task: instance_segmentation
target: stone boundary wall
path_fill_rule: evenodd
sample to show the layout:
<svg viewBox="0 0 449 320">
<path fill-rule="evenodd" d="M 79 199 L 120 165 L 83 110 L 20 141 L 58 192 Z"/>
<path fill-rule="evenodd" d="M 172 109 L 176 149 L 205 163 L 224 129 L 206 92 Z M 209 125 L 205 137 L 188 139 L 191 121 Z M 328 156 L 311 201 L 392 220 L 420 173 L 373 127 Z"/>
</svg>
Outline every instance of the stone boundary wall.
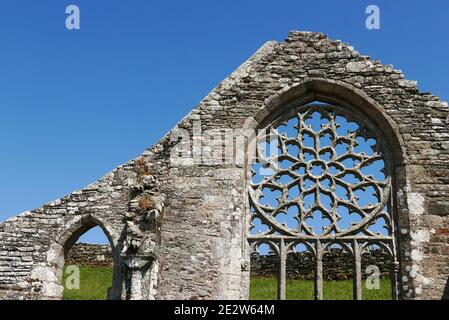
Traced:
<svg viewBox="0 0 449 320">
<path fill-rule="evenodd" d="M 323 258 L 323 277 L 327 280 L 346 280 L 352 278 L 353 263 L 351 255 L 340 250 L 332 250 L 329 254 L 325 254 Z M 289 254 L 287 258 L 287 278 L 298 279 L 306 279 L 310 280 L 314 278 L 314 258 L 310 253 L 304 252 Z M 279 266 L 278 257 L 272 254 L 263 256 L 256 253 L 251 255 L 251 276 L 256 276 L 269 277 L 278 275 Z M 390 277 L 391 263 L 391 259 L 386 255 L 378 250 L 371 253 L 365 253 L 362 257 L 362 275 L 364 278 L 372 273 L 366 274 L 366 268 L 370 265 L 374 265 L 378 267 L 382 277 Z"/>
<path fill-rule="evenodd" d="M 98 266 L 107 266 L 112 267 L 113 263 L 113 260 L 111 252 L 111 247 L 108 245 L 77 243 L 72 248 L 69 252 L 65 264 L 68 265 L 75 265 Z"/>
</svg>

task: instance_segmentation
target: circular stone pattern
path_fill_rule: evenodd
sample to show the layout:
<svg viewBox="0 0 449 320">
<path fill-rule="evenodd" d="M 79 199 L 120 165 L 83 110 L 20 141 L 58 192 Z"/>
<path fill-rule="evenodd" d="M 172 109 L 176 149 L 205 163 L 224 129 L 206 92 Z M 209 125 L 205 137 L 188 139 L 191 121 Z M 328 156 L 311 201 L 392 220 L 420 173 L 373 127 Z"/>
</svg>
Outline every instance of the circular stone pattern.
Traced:
<svg viewBox="0 0 449 320">
<path fill-rule="evenodd" d="M 328 238 L 345 235 L 362 235 L 366 236 L 389 235 L 391 231 L 391 218 L 389 213 L 388 204 L 391 187 L 390 173 L 387 167 L 381 141 L 373 125 L 355 113 L 350 113 L 344 108 L 326 104 L 310 104 L 295 109 L 284 117 L 277 120 L 262 130 L 257 139 L 256 157 L 252 164 L 252 178 L 249 190 L 249 196 L 251 208 L 251 235 L 282 235 L 309 238 Z"/>
</svg>

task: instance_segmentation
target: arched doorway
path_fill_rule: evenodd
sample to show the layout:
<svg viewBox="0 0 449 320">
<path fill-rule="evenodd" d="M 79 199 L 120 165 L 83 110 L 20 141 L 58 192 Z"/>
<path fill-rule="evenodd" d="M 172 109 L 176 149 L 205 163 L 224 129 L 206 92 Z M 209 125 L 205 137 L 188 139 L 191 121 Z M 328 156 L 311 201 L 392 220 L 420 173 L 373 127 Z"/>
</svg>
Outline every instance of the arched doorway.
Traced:
<svg viewBox="0 0 449 320">
<path fill-rule="evenodd" d="M 121 289 L 122 284 L 120 278 L 120 257 L 116 243 L 111 236 L 112 232 L 107 228 L 103 222 L 91 215 L 84 216 L 75 218 L 73 222 L 68 225 L 65 231 L 58 240 L 60 244 L 56 254 L 54 254 L 59 282 L 62 289 L 60 298 L 67 300 L 91 300 L 120 299 Z M 93 236 L 94 241 L 86 241 L 88 235 Z M 81 244 L 83 239 L 88 243 Z"/>
<path fill-rule="evenodd" d="M 111 245 L 104 232 L 99 226 L 95 226 L 81 235 L 74 245 L 65 253 L 65 261 L 62 282 L 64 289 L 62 300 L 104 300 L 108 298 L 112 285 L 113 267 L 114 265 Z"/>
<path fill-rule="evenodd" d="M 248 238 L 252 275 L 249 298 L 258 298 L 261 294 L 256 291 L 265 289 L 258 284 L 270 277 L 276 279 L 276 299 L 310 298 L 319 299 L 369 298 L 380 299 L 396 299 L 398 295 L 399 260 L 396 235 L 396 206 L 394 197 L 395 177 L 395 156 L 401 152 L 390 147 L 388 128 L 383 130 L 363 112 L 344 99 L 356 94 L 343 87 L 333 98 L 337 85 L 331 82 L 312 81 L 283 93 L 275 105 L 271 105 L 272 113 L 263 112 L 264 119 L 255 119 L 260 123 L 257 138 L 253 142 L 254 157 L 249 161 L 248 180 Z M 349 293 L 344 296 L 332 295 L 329 288 L 344 284 Z M 297 290 L 308 291 L 301 295 L 295 294 L 292 279 L 302 283 Z M 374 294 L 369 290 L 380 287 L 383 293 Z M 263 267 L 272 269 L 263 272 Z M 363 103 L 359 95 L 358 104 Z"/>
</svg>

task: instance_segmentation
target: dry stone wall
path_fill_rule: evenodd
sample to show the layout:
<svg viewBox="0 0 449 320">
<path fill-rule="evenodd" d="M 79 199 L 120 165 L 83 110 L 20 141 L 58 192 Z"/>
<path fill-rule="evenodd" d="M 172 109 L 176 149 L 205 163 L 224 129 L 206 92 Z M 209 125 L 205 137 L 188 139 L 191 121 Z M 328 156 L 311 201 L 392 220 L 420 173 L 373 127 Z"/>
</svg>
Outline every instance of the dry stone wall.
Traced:
<svg viewBox="0 0 449 320">
<path fill-rule="evenodd" d="M 350 106 L 373 121 L 382 130 L 391 150 L 394 169 L 394 192 L 400 279 L 399 283 L 400 297 L 406 299 L 440 299 L 449 295 L 449 148 L 448 105 L 435 96 L 418 90 L 416 82 L 407 80 L 401 72 L 361 54 L 349 45 L 320 33 L 294 31 L 282 42 L 269 42 L 219 85 L 168 134 L 139 158 L 121 166 L 94 184 L 63 198 L 0 224 L 0 298 L 21 299 L 59 298 L 61 293 L 60 279 L 65 250 L 69 249 L 81 233 L 94 225 L 101 225 L 110 239 L 115 263 L 113 299 L 244 299 L 248 298 L 250 255 L 246 240 L 248 207 L 246 193 L 248 174 L 244 162 L 219 154 L 219 146 L 211 146 L 203 135 L 213 129 L 222 137 L 237 142 L 228 133 L 238 134 L 242 128 L 256 130 L 293 104 L 320 101 Z M 175 162 L 171 161 L 174 149 L 184 146 L 193 158 Z M 188 143 L 173 136 L 180 129 L 193 140 Z M 158 181 L 157 189 L 142 182 L 149 174 Z M 215 158 L 222 162 L 205 161 L 202 156 L 211 151 L 217 151 Z M 234 145 L 232 149 L 237 155 L 241 150 Z M 143 214 L 138 207 L 146 208 Z"/>
<path fill-rule="evenodd" d="M 110 245 L 87 244 L 85 243 L 76 243 L 69 252 L 65 262 L 66 265 L 79 265 L 83 266 L 104 267 L 113 267 L 113 259 Z"/>
<path fill-rule="evenodd" d="M 339 250 L 333 250 L 324 256 L 323 261 L 323 279 L 328 280 L 348 280 L 353 278 L 353 258 L 349 253 Z M 310 253 L 302 252 L 297 253 L 291 253 L 287 256 L 286 273 L 287 278 L 294 279 L 310 280 L 314 279 L 315 262 Z M 277 255 L 260 255 L 254 252 L 251 256 L 251 276 L 258 277 L 276 277 L 279 272 L 279 259 Z M 391 277 L 392 267 L 392 260 L 383 252 L 375 251 L 368 254 L 364 254 L 362 258 L 362 274 L 364 278 L 373 274 L 370 268 L 367 273 L 367 266 L 374 266 L 378 268 L 380 277 L 388 278 Z"/>
</svg>

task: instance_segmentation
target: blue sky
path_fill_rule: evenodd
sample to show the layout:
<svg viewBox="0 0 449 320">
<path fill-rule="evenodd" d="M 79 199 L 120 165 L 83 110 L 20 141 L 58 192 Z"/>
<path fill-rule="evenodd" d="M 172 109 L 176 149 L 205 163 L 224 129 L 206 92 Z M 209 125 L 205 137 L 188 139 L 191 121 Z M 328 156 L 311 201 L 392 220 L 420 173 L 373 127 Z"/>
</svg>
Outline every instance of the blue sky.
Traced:
<svg viewBox="0 0 449 320">
<path fill-rule="evenodd" d="M 226 2 L 210 1 L 104 1 L 4 0 L 0 6 L 0 146 L 3 155 L 0 159 L 0 221 L 20 212 L 31 209 L 78 189 L 97 179 L 118 165 L 137 156 L 166 133 L 216 85 L 243 62 L 267 40 L 283 40 L 291 29 L 321 31 L 333 38 L 348 42 L 361 52 L 404 71 L 409 80 L 419 80 L 419 87 L 449 101 L 449 64 L 447 60 L 449 48 L 449 4 L 448 0 L 418 1 L 322 1 L 277 1 L 257 0 Z M 74 3 L 81 8 L 81 30 L 69 31 L 65 28 L 65 7 Z M 368 4 L 377 4 L 381 11 L 381 30 L 367 30 L 364 26 L 366 16 L 365 9 Z"/>
</svg>

